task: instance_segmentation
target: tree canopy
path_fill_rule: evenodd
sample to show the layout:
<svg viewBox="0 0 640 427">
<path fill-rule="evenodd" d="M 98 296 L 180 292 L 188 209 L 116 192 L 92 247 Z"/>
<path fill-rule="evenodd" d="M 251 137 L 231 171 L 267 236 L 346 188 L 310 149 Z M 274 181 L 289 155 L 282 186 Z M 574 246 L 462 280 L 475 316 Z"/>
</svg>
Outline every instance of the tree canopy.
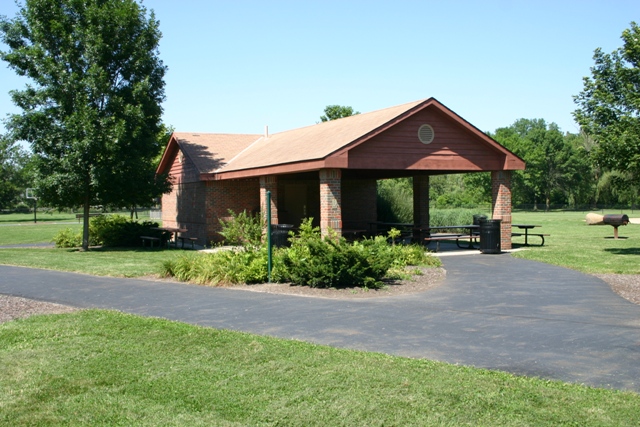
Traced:
<svg viewBox="0 0 640 427">
<path fill-rule="evenodd" d="M 0 135 L 0 181 L 3 185 L 0 185 L 0 209 L 4 209 L 9 207 L 13 207 L 28 184 L 29 179 L 27 166 L 28 160 L 28 155 L 20 146 L 15 144 L 3 135 Z"/>
<path fill-rule="evenodd" d="M 636 23 L 632 22 L 630 28 L 624 30 L 622 34 L 623 46 L 608 54 L 603 52 L 601 48 L 596 49 L 593 57 L 595 64 L 591 69 L 591 76 L 583 78 L 583 90 L 573 98 L 578 107 L 574 112 L 574 116 L 584 132 L 595 140 L 594 159 L 604 167 L 629 173 L 636 181 L 640 175 L 640 29 Z"/>
<path fill-rule="evenodd" d="M 353 108 L 349 106 L 329 105 L 324 110 L 325 115 L 320 117 L 321 121 L 324 122 L 338 119 L 354 115 L 361 114 L 357 111 L 354 112 Z"/>
<path fill-rule="evenodd" d="M 543 202 L 547 210 L 553 201 L 571 202 L 575 204 L 579 202 L 588 203 L 592 192 L 591 168 L 588 155 L 581 145 L 578 136 L 570 134 L 563 135 L 555 123 L 548 124 L 542 119 L 519 119 L 511 126 L 497 129 L 492 137 L 526 161 L 526 170 L 514 172 L 513 185 L 514 201 L 537 204 Z"/>
<path fill-rule="evenodd" d="M 0 36 L 9 49 L 0 53 L 0 57 L 18 74 L 29 78 L 32 82 L 22 90 L 11 91 L 12 100 L 23 111 L 8 118 L 7 125 L 12 139 L 30 142 L 35 159 L 36 182 L 39 198 L 52 206 L 67 208 L 82 206 L 84 211 L 83 249 L 88 247 L 88 215 L 90 205 L 97 204 L 123 207 L 141 203 L 168 190 L 167 177 L 155 177 L 153 160 L 161 149 L 160 145 L 162 102 L 164 98 L 164 76 L 166 69 L 159 57 L 158 46 L 161 35 L 155 15 L 133 0 L 26 0 L 14 19 L 0 18 Z"/>
</svg>

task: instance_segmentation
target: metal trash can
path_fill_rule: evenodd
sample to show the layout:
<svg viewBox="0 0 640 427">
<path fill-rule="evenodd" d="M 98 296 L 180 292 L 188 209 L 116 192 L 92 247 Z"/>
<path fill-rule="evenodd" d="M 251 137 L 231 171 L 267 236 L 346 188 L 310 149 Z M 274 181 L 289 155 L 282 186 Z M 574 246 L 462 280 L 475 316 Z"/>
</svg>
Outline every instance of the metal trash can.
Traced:
<svg viewBox="0 0 640 427">
<path fill-rule="evenodd" d="M 473 215 L 473 225 L 480 225 L 480 222 L 487 220 L 487 216 L 482 214 L 477 214 Z"/>
<path fill-rule="evenodd" d="M 485 220 L 480 222 L 480 251 L 485 254 L 497 254 L 501 253 L 501 219 L 494 219 L 490 220 Z"/>
<path fill-rule="evenodd" d="M 288 235 L 289 231 L 293 228 L 293 224 L 271 224 L 271 238 L 272 246 L 277 247 L 289 246 Z"/>
</svg>

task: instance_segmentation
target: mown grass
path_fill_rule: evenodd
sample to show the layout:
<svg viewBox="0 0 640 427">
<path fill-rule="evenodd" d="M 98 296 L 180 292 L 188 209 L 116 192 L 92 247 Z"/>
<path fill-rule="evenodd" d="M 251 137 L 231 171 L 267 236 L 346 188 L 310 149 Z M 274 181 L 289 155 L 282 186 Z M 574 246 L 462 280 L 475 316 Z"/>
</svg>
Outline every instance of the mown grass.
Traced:
<svg viewBox="0 0 640 427">
<path fill-rule="evenodd" d="M 514 253 L 515 257 L 529 259 L 566 267 L 587 273 L 603 273 L 640 274 L 640 264 L 638 256 L 640 252 L 640 224 L 631 224 L 619 227 L 619 235 L 621 239 L 613 240 L 614 231 L 613 227 L 606 225 L 587 225 L 585 221 L 586 212 L 552 212 L 548 213 L 514 212 L 512 220 L 514 224 L 521 223 L 537 224 L 542 226 L 531 232 L 550 234 L 545 240 L 545 245 L 541 247 L 532 247 L 525 251 Z M 640 218 L 640 212 L 624 212 L 631 217 Z M 524 243 L 524 237 L 513 237 L 513 243 Z M 540 239 L 531 236 L 530 243 L 538 243 Z M 612 211 L 604 213 L 620 213 L 620 211 Z"/>
<path fill-rule="evenodd" d="M 0 325 L 0 424 L 10 426 L 130 426 L 241 426 L 463 426 L 467 425 L 504 426 L 636 426 L 640 415 L 640 394 L 591 388 L 436 362 L 339 349 L 306 343 L 188 325 L 159 319 L 145 318 L 113 312 L 90 310 L 66 315 L 39 316 Z"/>
<path fill-rule="evenodd" d="M 85 252 L 74 249 L 11 248 L 13 249 L 0 249 L 0 264 L 21 266 L 84 273 L 100 276 L 135 277 L 149 275 L 157 275 L 161 270 L 163 262 L 174 259 L 182 252 L 178 250 L 153 250 L 138 248 L 113 248 L 95 249 Z"/>
</svg>

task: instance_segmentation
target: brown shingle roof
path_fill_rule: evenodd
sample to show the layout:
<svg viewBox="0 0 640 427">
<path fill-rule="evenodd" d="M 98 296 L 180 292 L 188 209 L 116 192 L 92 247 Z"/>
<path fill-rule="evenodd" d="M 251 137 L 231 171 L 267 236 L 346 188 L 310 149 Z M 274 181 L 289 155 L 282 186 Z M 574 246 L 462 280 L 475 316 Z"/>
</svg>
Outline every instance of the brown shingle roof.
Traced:
<svg viewBox="0 0 640 427">
<path fill-rule="evenodd" d="M 191 159 L 202 179 L 219 179 L 244 177 L 275 173 L 309 170 L 327 167 L 345 168 L 343 153 L 425 108 L 433 106 L 473 133 L 484 142 L 510 159 L 509 168 L 524 169 L 523 161 L 433 98 L 430 98 L 384 109 L 274 134 L 269 136 L 250 134 L 204 134 L 177 132 L 173 134 L 158 168 L 158 172 L 165 172 L 178 147 Z"/>
<path fill-rule="evenodd" d="M 172 136 L 177 142 L 184 154 L 190 158 L 200 173 L 203 174 L 213 173 L 222 168 L 227 164 L 229 160 L 235 157 L 244 150 L 261 137 L 261 135 L 241 134 L 201 134 L 181 132 L 174 132 Z"/>
<path fill-rule="evenodd" d="M 267 138 L 261 137 L 216 172 L 225 172 L 306 161 L 322 159 L 355 141 L 370 132 L 392 120 L 425 100 L 414 102 L 368 113 L 360 114 L 346 118 L 325 122 L 310 126 L 274 134 Z"/>
</svg>

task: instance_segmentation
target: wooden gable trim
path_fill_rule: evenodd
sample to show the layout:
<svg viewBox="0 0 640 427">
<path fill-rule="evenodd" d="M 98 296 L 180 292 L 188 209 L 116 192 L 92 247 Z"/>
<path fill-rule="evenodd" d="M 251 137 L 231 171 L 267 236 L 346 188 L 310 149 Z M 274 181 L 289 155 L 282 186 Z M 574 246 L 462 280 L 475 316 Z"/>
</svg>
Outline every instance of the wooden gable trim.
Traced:
<svg viewBox="0 0 640 427">
<path fill-rule="evenodd" d="M 399 116 L 357 139 L 328 156 L 327 159 L 333 157 L 348 157 L 348 152 L 358 146 L 374 138 L 384 132 L 397 125 L 408 118 L 432 106 L 436 108 L 450 118 L 455 122 L 480 139 L 491 148 L 506 156 L 504 163 L 504 168 L 511 170 L 519 170 L 525 168 L 525 163 L 522 159 L 477 128 L 434 98 L 429 98 L 422 103 L 408 110 Z"/>
<path fill-rule="evenodd" d="M 167 173 L 170 168 L 177 153 L 180 149 L 178 142 L 174 135 L 172 134 L 167 144 L 163 153 L 159 164 L 156 170 L 156 174 Z"/>
</svg>

